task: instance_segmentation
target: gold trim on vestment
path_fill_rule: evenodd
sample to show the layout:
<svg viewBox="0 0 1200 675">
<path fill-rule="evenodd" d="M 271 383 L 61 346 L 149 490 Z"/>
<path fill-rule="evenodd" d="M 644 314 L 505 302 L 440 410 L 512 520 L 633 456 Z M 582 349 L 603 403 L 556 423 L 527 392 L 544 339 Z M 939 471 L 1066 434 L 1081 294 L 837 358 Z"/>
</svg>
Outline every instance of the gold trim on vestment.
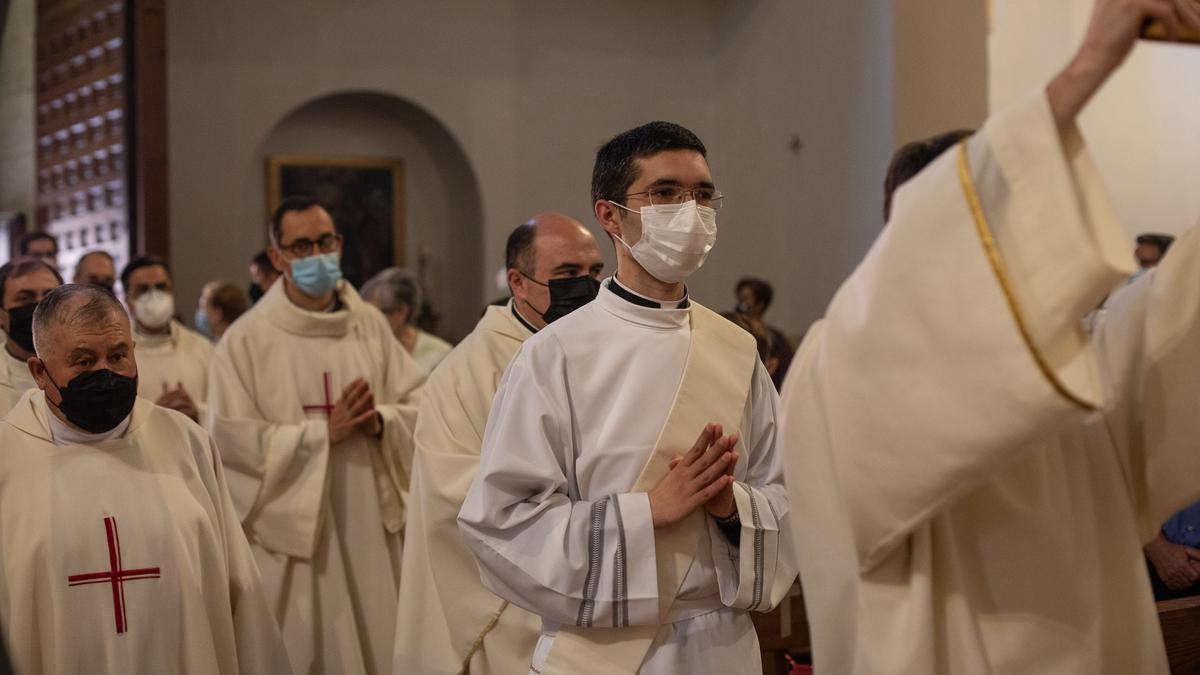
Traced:
<svg viewBox="0 0 1200 675">
<path fill-rule="evenodd" d="M 1023 340 L 1039 369 L 1057 392 L 1068 400 L 1086 410 L 1091 411 L 1097 407 L 1075 396 L 1059 378 L 1036 345 L 1028 329 L 1016 295 L 1010 283 L 1003 261 L 980 203 L 969 165 L 967 149 L 968 138 L 959 143 L 958 152 L 958 172 L 961 185 L 979 237 L 986 256 L 995 275 Z"/>
</svg>

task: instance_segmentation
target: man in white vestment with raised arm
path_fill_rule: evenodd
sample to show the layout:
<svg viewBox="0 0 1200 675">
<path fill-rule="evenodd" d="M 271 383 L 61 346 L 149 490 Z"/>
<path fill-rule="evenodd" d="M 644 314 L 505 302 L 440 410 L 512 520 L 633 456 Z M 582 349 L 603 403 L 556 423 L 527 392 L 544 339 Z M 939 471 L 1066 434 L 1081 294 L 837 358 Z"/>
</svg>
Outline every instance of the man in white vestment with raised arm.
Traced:
<svg viewBox="0 0 1200 675">
<path fill-rule="evenodd" d="M 283 200 L 271 219 L 271 260 L 284 275 L 255 306 L 230 327 L 214 351 L 209 392 L 209 426 L 221 449 L 233 501 L 254 551 L 296 673 L 384 674 L 391 670 L 402 548 L 402 533 L 412 455 L 412 435 L 424 372 L 395 340 L 385 318 L 340 277 L 341 240 L 328 213 L 312 199 L 293 197 Z"/>
<path fill-rule="evenodd" d="M 817 672 L 859 675 L 926 673 L 1120 675 L 1167 674 L 1167 662 L 1142 550 L 1169 515 L 1200 496 L 1200 415 L 1200 240 L 1194 232 L 1181 239 L 1162 265 L 1112 296 L 1090 335 L 1082 321 L 1132 271 L 1128 245 L 1074 121 L 1081 109 L 1132 49 L 1147 17 L 1200 28 L 1200 6 L 1193 0 L 1098 0 L 1082 48 L 1045 89 L 990 119 L 980 131 L 943 154 L 895 193 L 889 224 L 807 337 L 784 387 L 784 432 L 789 492 L 798 512 L 797 541 Z"/>
<path fill-rule="evenodd" d="M 0 326 L 4 331 L 3 353 L 0 357 L 0 416 L 8 412 L 28 389 L 37 388 L 27 361 L 36 354 L 33 342 L 33 315 L 38 303 L 47 292 L 63 284 L 57 269 L 38 258 L 18 258 L 0 266 Z"/>
<path fill-rule="evenodd" d="M 456 519 L 478 465 L 485 424 L 501 375 L 523 342 L 547 325 L 592 300 L 597 294 L 603 262 L 595 237 L 579 222 L 562 214 L 541 214 L 513 230 L 506 245 L 507 282 L 514 298 L 504 306 L 490 306 L 474 330 L 444 360 L 426 382 L 415 433 L 416 448 L 408 514 L 396 638 L 394 673 L 497 675 L 524 672 L 539 635 L 540 621 L 527 611 L 499 598 L 482 585 L 474 558 L 463 542 Z"/>
<path fill-rule="evenodd" d="M 0 423 L 0 635 L 16 673 L 287 675 L 293 672 L 249 547 L 228 493 L 218 451 L 208 433 L 185 416 L 136 397 L 138 373 L 129 317 L 109 290 L 93 285 L 67 285 L 48 292 L 33 315 L 36 357 L 29 360 L 38 388 L 27 392 Z"/>
<path fill-rule="evenodd" d="M 501 597 L 540 616 L 543 623 L 530 671 L 546 674 L 629 673 L 761 673 L 759 645 L 747 610 L 767 611 L 782 599 L 795 577 L 787 502 L 775 437 L 777 396 L 750 334 L 688 298 L 685 281 L 704 261 L 716 240 L 716 211 L 721 205 L 700 139 L 679 125 L 656 121 L 617 135 L 600 149 L 594 166 L 592 194 L 595 216 L 617 246 L 617 274 L 603 283 L 596 300 L 527 339 L 509 367 L 496 394 L 483 441 L 481 463 L 458 519 L 486 586 Z"/>
</svg>

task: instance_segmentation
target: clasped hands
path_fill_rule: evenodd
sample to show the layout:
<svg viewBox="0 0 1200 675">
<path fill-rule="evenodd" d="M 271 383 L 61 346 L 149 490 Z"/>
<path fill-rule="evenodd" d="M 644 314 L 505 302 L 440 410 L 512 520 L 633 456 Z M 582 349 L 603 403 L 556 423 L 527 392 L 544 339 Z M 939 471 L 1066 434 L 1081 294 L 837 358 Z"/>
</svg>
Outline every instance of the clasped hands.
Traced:
<svg viewBox="0 0 1200 675">
<path fill-rule="evenodd" d="M 668 472 L 648 494 L 654 528 L 660 528 L 677 523 L 702 506 L 715 518 L 728 518 L 736 512 L 733 490 L 733 476 L 739 453 L 732 451 L 738 440 L 734 435 L 724 436 L 721 425 L 709 423 L 688 452 L 671 460 Z"/>
<path fill-rule="evenodd" d="M 382 422 L 375 408 L 373 393 L 365 379 L 357 378 L 344 389 L 341 396 L 334 404 L 328 416 L 328 436 L 330 445 L 334 445 L 348 438 L 356 429 L 369 436 L 378 437 L 382 432 Z"/>
</svg>

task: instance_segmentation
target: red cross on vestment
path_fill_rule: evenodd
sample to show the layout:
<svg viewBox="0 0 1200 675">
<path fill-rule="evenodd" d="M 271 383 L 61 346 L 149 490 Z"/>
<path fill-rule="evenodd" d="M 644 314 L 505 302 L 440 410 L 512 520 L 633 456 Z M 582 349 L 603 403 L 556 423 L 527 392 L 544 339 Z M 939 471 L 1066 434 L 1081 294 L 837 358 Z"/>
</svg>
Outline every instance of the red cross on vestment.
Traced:
<svg viewBox="0 0 1200 675">
<path fill-rule="evenodd" d="M 121 552 L 116 520 L 113 516 L 104 519 L 107 538 L 110 566 L 108 571 L 70 575 L 68 579 L 69 587 L 99 583 L 110 583 L 112 588 L 116 632 L 120 634 L 125 633 L 128 627 L 125 607 L 124 582 L 143 579 L 160 578 L 160 567 L 132 569 L 122 569 Z"/>
<path fill-rule="evenodd" d="M 304 413 L 313 412 L 323 412 L 327 418 L 331 415 L 334 405 L 331 398 L 330 377 L 329 372 L 323 372 L 324 388 L 324 404 L 301 405 Z"/>
</svg>

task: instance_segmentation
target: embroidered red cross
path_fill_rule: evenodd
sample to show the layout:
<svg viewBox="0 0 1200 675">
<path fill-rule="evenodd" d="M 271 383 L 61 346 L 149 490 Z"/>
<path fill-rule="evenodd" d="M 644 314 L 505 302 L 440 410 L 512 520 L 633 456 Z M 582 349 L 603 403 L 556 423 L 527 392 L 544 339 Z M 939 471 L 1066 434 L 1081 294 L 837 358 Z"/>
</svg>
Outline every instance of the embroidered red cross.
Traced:
<svg viewBox="0 0 1200 675">
<path fill-rule="evenodd" d="M 301 405 L 304 413 L 313 412 L 323 412 L 327 418 L 331 415 L 334 405 L 331 398 L 330 377 L 329 372 L 323 372 L 324 388 L 324 396 L 325 400 L 324 404 Z"/>
<path fill-rule="evenodd" d="M 110 563 L 109 571 L 72 575 L 68 577 L 69 587 L 99 583 L 111 583 L 117 634 L 126 633 L 128 627 L 125 607 L 124 582 L 133 580 L 159 578 L 160 574 L 160 567 L 133 569 L 122 569 L 121 552 L 116 520 L 113 516 L 104 518 Z"/>
</svg>

